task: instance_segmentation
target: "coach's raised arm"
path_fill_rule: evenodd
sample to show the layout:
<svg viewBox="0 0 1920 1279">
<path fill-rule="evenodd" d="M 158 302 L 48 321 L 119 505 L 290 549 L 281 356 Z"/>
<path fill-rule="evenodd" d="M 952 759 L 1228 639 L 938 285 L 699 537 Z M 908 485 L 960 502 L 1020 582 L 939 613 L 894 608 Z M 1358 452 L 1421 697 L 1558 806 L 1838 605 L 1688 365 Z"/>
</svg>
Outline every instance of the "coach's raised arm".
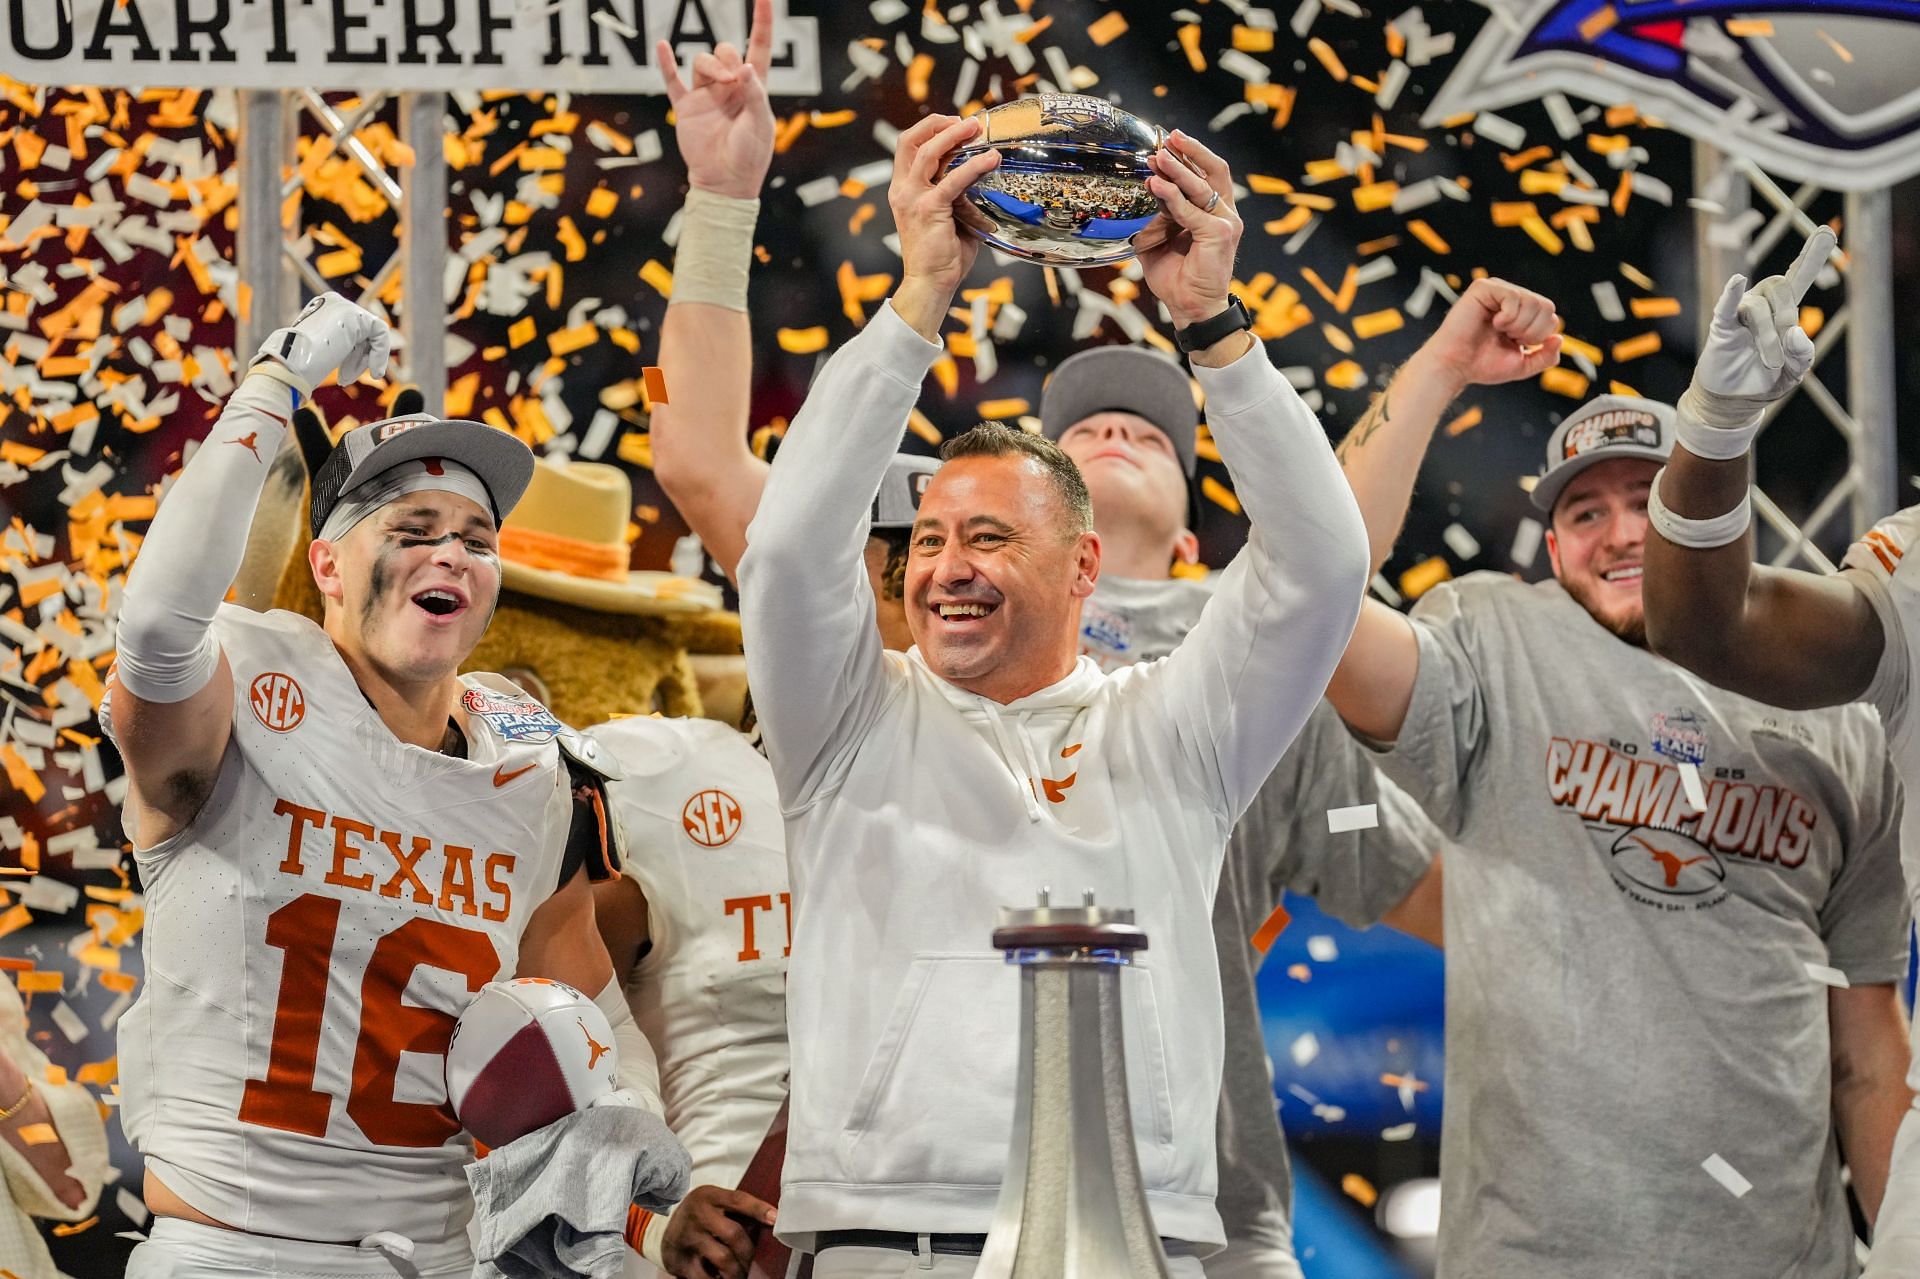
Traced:
<svg viewBox="0 0 1920 1279">
<path fill-rule="evenodd" d="M 1072 459 L 1049 439 L 988 423 L 949 441 L 917 508 L 903 590 L 913 649 L 883 654 L 861 556 L 870 506 L 938 345 L 940 322 L 977 252 L 955 198 L 1000 158 L 989 150 L 942 176 L 947 155 L 977 136 L 975 123 L 934 116 L 901 136 L 891 191 L 906 272 L 894 299 L 821 373 L 773 465 L 738 568 L 750 677 L 786 818 L 795 921 L 788 985 L 792 1111 L 777 1230 L 793 1245 L 817 1251 L 817 1279 L 878 1273 L 887 1248 L 919 1253 L 936 1273 L 968 1272 L 991 1220 L 1012 1129 L 1018 984 L 987 944 L 999 905 L 1029 902 L 1043 884 L 1093 890 L 1099 901 L 1135 907 L 1154 947 L 1123 976 L 1138 1147 L 1150 1205 L 1177 1279 L 1199 1279 L 1198 1257 L 1224 1242 L 1215 1196 L 1214 1122 L 1221 1074 L 1222 1003 L 1209 915 L 1229 830 L 1315 704 L 1352 630 L 1367 572 L 1366 529 L 1319 425 L 1251 338 L 1227 291 L 1240 230 L 1226 164 L 1178 133 L 1155 159 L 1151 189 L 1167 210 L 1166 234 L 1140 251 L 1146 281 L 1169 309 L 1211 401 L 1214 431 L 1254 524 L 1251 538 L 1197 625 L 1171 656 L 1109 676 L 1077 652 L 1081 609 L 1099 577 L 1101 547 L 1086 485 Z"/>
</svg>

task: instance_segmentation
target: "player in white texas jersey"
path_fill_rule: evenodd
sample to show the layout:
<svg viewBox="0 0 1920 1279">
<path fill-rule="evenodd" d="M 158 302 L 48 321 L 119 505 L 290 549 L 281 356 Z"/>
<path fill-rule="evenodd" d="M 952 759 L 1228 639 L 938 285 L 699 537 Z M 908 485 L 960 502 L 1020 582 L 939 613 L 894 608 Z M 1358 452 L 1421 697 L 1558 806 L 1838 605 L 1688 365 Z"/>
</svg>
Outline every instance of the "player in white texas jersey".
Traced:
<svg viewBox="0 0 1920 1279">
<path fill-rule="evenodd" d="M 472 1266 L 465 1230 L 472 1203 L 462 1169 L 473 1153 L 446 1100 L 442 1061 L 457 1015 L 483 983 L 516 974 L 550 976 L 604 996 L 611 970 L 594 927 L 587 869 L 610 870 L 602 790 L 563 753 L 560 724 L 503 679 L 455 675 L 486 627 L 499 589 L 498 524 L 525 488 L 534 460 L 513 436 L 477 423 L 401 417 L 348 433 L 314 479 L 310 563 L 326 602 L 324 628 L 287 613 L 256 614 L 219 602 L 241 559 L 247 526 L 293 409 L 325 376 L 384 370 L 389 335 L 381 320 L 330 294 L 271 337 L 155 518 L 127 588 L 106 723 L 129 768 L 126 820 L 147 895 L 146 988 L 120 1028 L 125 1131 L 147 1160 L 145 1194 L 156 1223 L 129 1276 L 467 1274 Z"/>
<path fill-rule="evenodd" d="M 1907 792 L 1900 835 L 1907 890 L 1920 914 L 1920 628 L 1920 554 L 1907 561 L 1920 537 L 1920 505 L 1890 515 L 1850 547 L 1840 572 L 1830 576 L 1755 566 L 1749 537 L 1751 445 L 1771 405 L 1788 397 L 1813 363 L 1814 345 L 1799 324 L 1801 300 L 1835 249 L 1835 237 L 1823 226 L 1811 235 L 1786 275 L 1769 277 L 1751 288 L 1737 275 L 1723 290 L 1689 388 L 1677 405 L 1678 446 L 1650 492 L 1644 592 L 1648 641 L 1662 654 L 1724 687 L 1782 707 L 1811 708 L 1864 700 L 1878 709 Z M 1834 1061 L 1836 1100 L 1844 1087 L 1879 1118 L 1882 1131 L 1897 1130 L 1865 1279 L 1911 1279 L 1920 1269 L 1920 1031 L 1908 1052 L 1883 1051 L 1869 1061 Z M 1879 1006 L 1883 1045 L 1899 1042 L 1901 1009 L 1891 997 Z M 1887 1157 L 1883 1150 L 1848 1153 L 1851 1161 Z"/>
<path fill-rule="evenodd" d="M 693 1192 L 669 1215 L 643 1214 L 628 1234 L 640 1252 L 629 1257 L 628 1279 L 673 1274 L 740 1274 L 751 1252 L 745 1231 L 725 1218 L 769 1221 L 769 1204 L 735 1189 L 787 1094 L 785 980 L 792 925 L 783 821 L 769 764 L 745 735 L 715 720 L 630 717 L 588 730 L 624 773 L 608 790 L 628 851 L 622 877 L 596 886 L 596 916 L 637 1021 L 657 1054 L 668 1123 L 693 1158 Z"/>
</svg>

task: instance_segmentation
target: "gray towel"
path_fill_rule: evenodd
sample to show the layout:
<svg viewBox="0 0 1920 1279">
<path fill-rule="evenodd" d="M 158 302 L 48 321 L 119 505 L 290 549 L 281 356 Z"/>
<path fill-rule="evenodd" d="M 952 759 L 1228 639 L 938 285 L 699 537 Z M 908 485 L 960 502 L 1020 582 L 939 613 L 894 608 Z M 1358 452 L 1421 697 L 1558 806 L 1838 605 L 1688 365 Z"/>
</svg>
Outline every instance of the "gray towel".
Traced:
<svg viewBox="0 0 1920 1279">
<path fill-rule="evenodd" d="M 465 1168 L 475 1201 L 476 1279 L 615 1279 L 622 1274 L 628 1249 L 624 1235 L 630 1204 L 657 1211 L 671 1207 L 686 1194 L 691 1172 L 690 1157 L 659 1116 L 630 1106 L 606 1105 L 577 1112 L 500 1147 Z"/>
</svg>

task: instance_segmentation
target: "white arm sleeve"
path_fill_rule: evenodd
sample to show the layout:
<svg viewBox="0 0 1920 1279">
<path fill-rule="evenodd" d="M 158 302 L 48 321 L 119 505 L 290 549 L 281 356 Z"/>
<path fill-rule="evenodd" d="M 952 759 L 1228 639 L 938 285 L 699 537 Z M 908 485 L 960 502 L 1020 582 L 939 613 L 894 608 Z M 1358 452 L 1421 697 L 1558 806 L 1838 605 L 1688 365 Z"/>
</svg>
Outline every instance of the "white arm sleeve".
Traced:
<svg viewBox="0 0 1920 1279">
<path fill-rule="evenodd" d="M 904 433 L 925 375 L 943 348 L 924 339 L 894 312 L 890 301 L 830 359 L 810 389 L 772 464 L 738 567 L 743 630 L 751 637 L 778 637 L 746 646 L 749 681 L 783 806 L 790 812 L 818 799 L 844 747 L 884 697 L 884 661 L 863 554 L 873 501 Z"/>
<path fill-rule="evenodd" d="M 1222 574 L 1213 599 L 1179 647 L 1149 676 L 1181 746 L 1175 757 L 1204 762 L 1198 781 L 1209 789 L 1230 821 L 1239 818 L 1317 705 L 1355 627 L 1368 576 L 1366 528 L 1322 426 L 1257 343 L 1227 367 L 1193 369 L 1207 397 L 1207 420 L 1251 525 L 1246 545 Z"/>
<path fill-rule="evenodd" d="M 250 525 L 298 398 L 293 388 L 274 371 L 254 370 L 233 394 L 213 428 L 175 482 L 151 524 L 130 574 L 118 622 L 116 679 L 130 694 L 146 702 L 170 704 L 191 698 L 210 683 L 221 656 L 211 630 L 214 615 L 242 564 Z"/>
<path fill-rule="evenodd" d="M 634 1094 L 640 1107 L 665 1119 L 665 1108 L 661 1096 L 660 1072 L 654 1049 L 635 1021 L 625 995 L 620 978 L 616 973 L 593 999 L 606 1016 L 613 1030 L 616 1056 L 616 1082 L 620 1088 Z"/>
</svg>

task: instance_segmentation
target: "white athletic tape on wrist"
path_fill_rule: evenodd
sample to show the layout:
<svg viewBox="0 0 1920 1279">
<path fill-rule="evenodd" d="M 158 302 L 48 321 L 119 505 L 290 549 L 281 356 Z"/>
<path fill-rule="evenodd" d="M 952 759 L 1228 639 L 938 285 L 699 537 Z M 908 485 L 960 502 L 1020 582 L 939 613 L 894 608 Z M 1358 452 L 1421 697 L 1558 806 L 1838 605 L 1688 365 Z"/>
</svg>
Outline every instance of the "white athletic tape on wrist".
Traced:
<svg viewBox="0 0 1920 1279">
<path fill-rule="evenodd" d="M 1712 460 L 1732 460 L 1748 453 L 1760 429 L 1764 413 L 1757 411 L 1746 421 L 1734 424 L 1718 424 L 1705 420 L 1714 414 L 1704 402 L 1710 398 L 1690 386 L 1676 404 L 1675 431 L 1678 442 L 1697 456 Z"/>
<path fill-rule="evenodd" d="M 292 370 L 271 357 L 257 356 L 247 369 L 245 377 L 261 377 L 276 381 L 287 387 L 293 393 L 295 409 L 301 401 L 311 398 L 312 388 Z"/>
<path fill-rule="evenodd" d="M 669 306 L 694 301 L 743 312 L 748 309 L 748 291 L 754 235 L 760 203 L 759 199 L 736 199 L 692 187 L 683 206 Z"/>
<path fill-rule="evenodd" d="M 1648 517 L 1656 531 L 1670 543 L 1691 549 L 1714 549 L 1731 543 L 1745 535 L 1751 523 L 1751 498 L 1745 495 L 1734 508 L 1716 517 L 1696 519 L 1676 515 L 1661 501 L 1660 490 L 1666 470 L 1664 466 L 1656 475 L 1648 495 Z"/>
</svg>

